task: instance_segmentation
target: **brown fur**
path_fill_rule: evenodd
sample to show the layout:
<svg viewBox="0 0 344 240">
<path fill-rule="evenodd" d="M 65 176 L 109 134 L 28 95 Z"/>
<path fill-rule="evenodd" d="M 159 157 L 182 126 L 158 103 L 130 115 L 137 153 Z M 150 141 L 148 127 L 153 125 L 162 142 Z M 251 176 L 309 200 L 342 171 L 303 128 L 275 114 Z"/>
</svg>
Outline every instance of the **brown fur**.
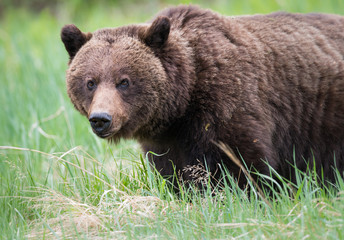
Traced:
<svg viewBox="0 0 344 240">
<path fill-rule="evenodd" d="M 154 157 L 153 161 L 164 176 L 173 174 L 172 161 L 178 171 L 189 165 L 197 165 L 199 161 L 205 161 L 210 171 L 215 172 L 219 163 L 223 162 L 237 178 L 240 170 L 211 142 L 224 142 L 242 156 L 247 166 L 255 168 L 263 174 L 270 173 L 264 159 L 282 176 L 294 180 L 293 170 L 290 166 L 294 161 L 299 169 L 305 171 L 308 163 L 311 167 L 315 159 L 317 171 L 331 181 L 335 178 L 332 169 L 335 165 L 343 173 L 344 163 L 344 18 L 340 16 L 320 14 L 294 14 L 282 13 L 237 17 L 225 17 L 211 11 L 192 6 L 180 6 L 162 11 L 151 23 L 99 30 L 91 34 L 84 34 L 71 24 L 63 28 L 61 35 L 71 60 L 67 75 L 68 94 L 77 109 L 88 118 L 92 112 L 107 112 L 113 119 L 105 138 L 115 141 L 120 138 L 136 138 L 142 145 L 143 149 L 164 155 Z M 91 78 L 97 84 L 94 90 L 87 89 L 86 84 Z M 123 78 L 129 80 L 129 86 L 122 87 Z M 192 178 L 184 171 L 184 179 Z"/>
</svg>

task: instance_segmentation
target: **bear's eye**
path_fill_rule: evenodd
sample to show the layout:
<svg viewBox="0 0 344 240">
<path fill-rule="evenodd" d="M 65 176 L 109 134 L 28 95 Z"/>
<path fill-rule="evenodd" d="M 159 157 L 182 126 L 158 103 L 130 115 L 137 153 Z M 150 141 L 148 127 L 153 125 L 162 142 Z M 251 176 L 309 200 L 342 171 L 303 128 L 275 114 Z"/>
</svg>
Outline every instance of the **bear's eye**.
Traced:
<svg viewBox="0 0 344 240">
<path fill-rule="evenodd" d="M 125 89 L 128 88 L 129 84 L 129 79 L 125 78 L 121 80 L 121 82 L 116 86 L 119 88 Z"/>
<path fill-rule="evenodd" d="M 96 84 L 94 80 L 89 80 L 87 83 L 87 88 L 90 90 L 92 90 L 96 88 Z"/>
</svg>

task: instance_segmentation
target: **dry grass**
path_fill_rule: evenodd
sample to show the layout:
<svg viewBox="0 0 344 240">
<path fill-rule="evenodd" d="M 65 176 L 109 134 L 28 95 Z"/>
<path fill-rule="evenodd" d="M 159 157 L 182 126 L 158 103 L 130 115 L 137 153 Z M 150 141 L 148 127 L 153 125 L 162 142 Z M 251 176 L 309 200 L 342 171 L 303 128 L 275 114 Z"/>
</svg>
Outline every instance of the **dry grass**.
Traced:
<svg viewBox="0 0 344 240">
<path fill-rule="evenodd" d="M 179 208 L 177 204 L 167 202 L 153 196 L 132 196 L 125 194 L 118 195 L 118 193 L 112 190 L 108 190 L 104 192 L 99 203 L 95 206 L 88 203 L 77 197 L 71 198 L 51 189 L 41 189 L 36 189 L 36 193 L 40 193 L 37 197 L 30 199 L 33 209 L 41 213 L 40 218 L 35 221 L 31 222 L 30 231 L 26 236 L 30 239 L 55 238 L 74 239 L 79 235 L 84 235 L 88 238 L 95 239 L 103 235 L 113 238 L 123 238 L 127 232 L 123 230 L 128 223 L 135 223 L 135 227 L 142 227 L 144 223 L 151 221 L 155 222 L 158 216 L 166 214 L 167 209 L 172 207 L 175 211 Z"/>
</svg>

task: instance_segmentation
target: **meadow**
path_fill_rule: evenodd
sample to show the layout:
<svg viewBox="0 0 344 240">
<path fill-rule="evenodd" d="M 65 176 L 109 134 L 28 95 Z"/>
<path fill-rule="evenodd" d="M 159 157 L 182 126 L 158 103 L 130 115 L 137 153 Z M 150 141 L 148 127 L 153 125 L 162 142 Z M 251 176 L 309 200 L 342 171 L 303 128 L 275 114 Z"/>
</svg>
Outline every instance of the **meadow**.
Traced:
<svg viewBox="0 0 344 240">
<path fill-rule="evenodd" d="M 264 13 L 275 11 L 304 12 L 323 12 L 344 14 L 344 2 L 340 0 L 290 0 L 260 0 L 169 1 L 165 0 L 141 1 L 54 1 L 41 5 L 46 1 L 34 1 L 37 5 L 25 1 L 16 1 L 17 7 L 9 1 L 0 2 L 0 221 L 0 239 L 344 239 L 344 180 L 339 178 L 337 183 L 326 189 L 315 181 L 315 176 L 299 174 L 298 183 L 294 185 L 282 181 L 279 192 L 274 194 L 274 198 L 266 200 L 255 191 L 248 192 L 237 188 L 232 178 L 223 186 L 200 193 L 195 188 L 181 188 L 178 196 L 161 177 L 150 168 L 147 159 L 136 141 L 122 141 L 116 146 L 95 137 L 86 118 L 82 117 L 71 104 L 66 92 L 65 79 L 68 57 L 60 38 L 60 30 L 64 24 L 74 23 L 83 31 L 93 31 L 99 28 L 112 27 L 147 21 L 160 10 L 171 5 L 192 3 L 229 15 Z"/>
</svg>

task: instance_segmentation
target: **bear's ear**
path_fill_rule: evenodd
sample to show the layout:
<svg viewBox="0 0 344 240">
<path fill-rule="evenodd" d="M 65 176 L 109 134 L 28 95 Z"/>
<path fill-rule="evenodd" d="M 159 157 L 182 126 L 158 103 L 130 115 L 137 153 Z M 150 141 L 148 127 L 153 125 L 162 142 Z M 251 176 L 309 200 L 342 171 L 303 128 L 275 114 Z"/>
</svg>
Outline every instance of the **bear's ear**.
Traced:
<svg viewBox="0 0 344 240">
<path fill-rule="evenodd" d="M 70 60 L 72 60 L 81 47 L 89 40 L 91 39 L 92 35 L 91 33 L 84 33 L 79 30 L 75 25 L 71 24 L 70 25 L 66 25 L 62 28 L 61 33 L 61 39 L 70 57 Z"/>
<path fill-rule="evenodd" d="M 170 32 L 170 22 L 169 18 L 162 16 L 158 16 L 153 22 L 150 27 L 149 27 L 139 35 L 144 40 L 145 44 L 151 47 L 155 47 L 159 48 L 163 46 L 167 40 Z"/>
</svg>

